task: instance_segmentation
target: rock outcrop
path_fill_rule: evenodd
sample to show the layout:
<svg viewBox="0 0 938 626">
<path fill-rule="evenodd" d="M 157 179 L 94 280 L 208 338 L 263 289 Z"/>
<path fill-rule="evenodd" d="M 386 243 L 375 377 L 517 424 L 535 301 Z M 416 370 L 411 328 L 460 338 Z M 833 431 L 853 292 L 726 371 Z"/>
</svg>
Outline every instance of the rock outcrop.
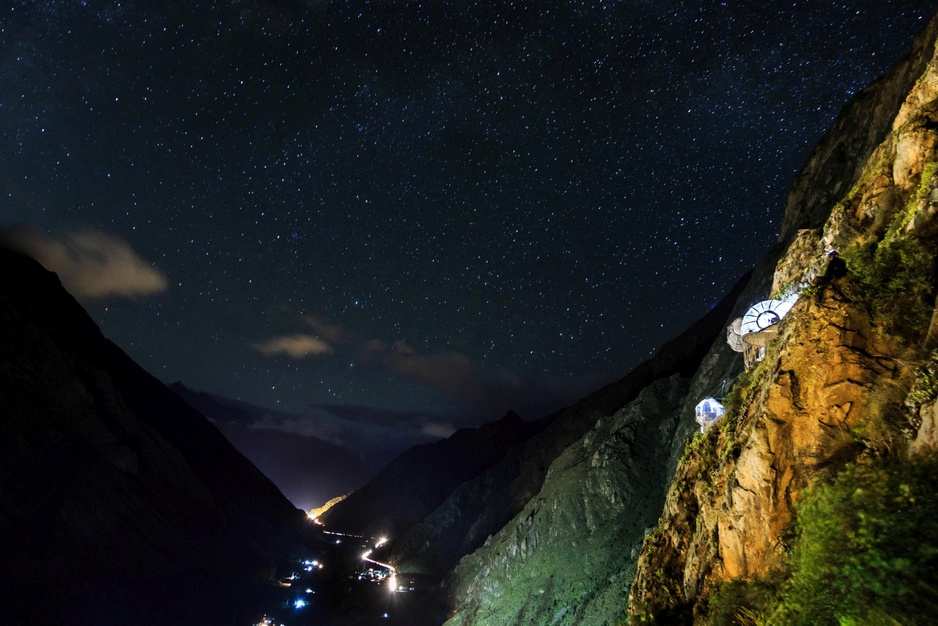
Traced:
<svg viewBox="0 0 938 626">
<path fill-rule="evenodd" d="M 926 66 L 932 62 L 933 43 L 938 26 L 933 19 L 925 30 L 917 37 L 909 55 L 886 75 L 857 94 L 846 106 L 811 154 L 794 181 L 786 206 L 780 229 L 779 241 L 787 242 L 794 238 L 799 229 L 820 228 L 827 220 L 833 206 L 843 198 L 858 181 L 868 159 L 892 130 L 901 106 L 925 72 Z"/>
<path fill-rule="evenodd" d="M 932 450 L 935 441 L 933 328 L 935 312 L 938 191 L 938 133 L 938 17 L 917 40 L 911 56 L 849 105 L 803 169 L 790 198 L 782 234 L 791 240 L 775 270 L 775 290 L 794 284 L 808 287 L 785 319 L 763 362 L 739 381 L 729 399 L 725 422 L 690 445 L 672 483 L 659 525 L 646 541 L 631 594 L 630 611 L 636 620 L 672 624 L 700 622 L 708 618 L 708 600 L 726 583 L 774 580 L 787 577 L 799 500 L 809 487 L 829 481 L 842 467 L 869 459 L 900 458 Z M 830 248 L 841 252 L 839 257 L 824 256 Z"/>
<path fill-rule="evenodd" d="M 137 623 L 145 614 L 147 623 L 230 623 L 232 611 L 252 584 L 274 577 L 277 567 L 303 539 L 305 517 L 203 417 L 101 335 L 96 325 L 53 275 L 28 258 L 0 248 L 0 396 L 4 400 L 0 432 L 0 586 L 4 623 Z"/>
</svg>

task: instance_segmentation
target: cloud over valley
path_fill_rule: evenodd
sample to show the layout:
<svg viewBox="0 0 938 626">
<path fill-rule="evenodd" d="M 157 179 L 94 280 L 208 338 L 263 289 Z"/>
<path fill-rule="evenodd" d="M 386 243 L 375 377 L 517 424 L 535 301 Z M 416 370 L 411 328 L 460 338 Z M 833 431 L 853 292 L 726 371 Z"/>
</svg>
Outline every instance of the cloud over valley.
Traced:
<svg viewBox="0 0 938 626">
<path fill-rule="evenodd" d="M 114 235 L 92 229 L 68 233 L 59 240 L 34 228 L 25 225 L 0 229 L 0 244 L 34 258 L 47 269 L 56 273 L 67 290 L 78 298 L 96 299 L 115 296 L 129 298 L 150 295 L 166 291 L 168 282 L 164 274 L 134 252 L 126 241 Z"/>
</svg>

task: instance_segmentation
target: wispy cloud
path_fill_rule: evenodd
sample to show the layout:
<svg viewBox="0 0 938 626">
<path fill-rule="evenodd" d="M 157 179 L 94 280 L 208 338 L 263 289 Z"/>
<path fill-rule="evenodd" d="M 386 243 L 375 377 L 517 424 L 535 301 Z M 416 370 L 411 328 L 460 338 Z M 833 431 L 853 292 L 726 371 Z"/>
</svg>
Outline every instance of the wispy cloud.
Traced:
<svg viewBox="0 0 938 626">
<path fill-rule="evenodd" d="M 402 341 L 397 341 L 385 356 L 384 363 L 389 370 L 405 376 L 450 395 L 472 402 L 486 394 L 479 382 L 477 367 L 471 358 L 464 354 L 456 352 L 443 352 L 432 354 L 421 354 Z"/>
<path fill-rule="evenodd" d="M 299 326 L 309 328 L 312 332 L 305 331 L 276 335 L 250 345 L 253 349 L 267 356 L 284 355 L 296 359 L 302 359 L 312 356 L 332 354 L 338 344 L 347 343 L 344 329 L 325 318 L 310 315 L 298 316 L 294 314 L 289 316 L 288 323 L 294 327 Z"/>
<path fill-rule="evenodd" d="M 322 317 L 308 315 L 303 318 L 306 323 L 314 332 L 317 336 L 322 338 L 331 342 L 337 342 L 342 340 L 345 335 L 344 329 L 338 325 L 333 323 L 327 319 Z"/>
<path fill-rule="evenodd" d="M 342 447 L 347 444 L 343 435 L 348 435 L 345 427 L 326 411 L 317 408 L 313 408 L 310 415 L 294 415 L 283 413 L 262 412 L 259 420 L 249 426 L 249 428 L 278 430 L 306 437 L 314 437 Z"/>
<path fill-rule="evenodd" d="M 384 342 L 378 339 L 372 339 L 367 341 L 358 343 L 356 347 L 359 362 L 366 363 L 373 361 L 377 357 L 383 354 L 388 349 Z"/>
<path fill-rule="evenodd" d="M 432 422 L 426 424 L 421 430 L 422 433 L 431 437 L 443 439 L 450 437 L 457 429 L 452 425 L 447 423 Z"/>
<path fill-rule="evenodd" d="M 314 355 L 328 354 L 333 352 L 333 347 L 327 342 L 317 337 L 306 334 L 299 333 L 295 334 L 272 337 L 264 341 L 252 344 L 255 350 L 267 356 L 285 355 L 295 359 L 299 359 Z"/>
<path fill-rule="evenodd" d="M 24 225 L 0 229 L 0 243 L 34 258 L 49 270 L 56 272 L 66 289 L 75 296 L 94 299 L 113 296 L 134 297 L 159 293 L 167 290 L 168 282 L 163 273 L 139 257 L 123 239 L 99 230 L 86 230 L 67 234 L 62 240 L 58 240 L 36 229 Z"/>
<path fill-rule="evenodd" d="M 356 361 L 360 364 L 387 371 L 407 381 L 437 391 L 463 416 L 497 416 L 511 409 L 527 416 L 540 416 L 593 389 L 598 383 L 592 380 L 550 380 L 537 376 L 522 376 L 508 369 L 487 367 L 466 354 L 456 351 L 421 352 L 403 340 L 387 341 L 376 338 L 365 340 L 357 338 L 350 331 L 323 317 L 293 314 L 286 322 L 294 328 L 299 328 L 300 332 L 275 336 L 251 346 L 264 355 L 286 355 L 295 359 L 334 354 Z M 426 422 L 418 426 L 425 435 L 436 437 L 449 436 L 455 430 L 449 423 Z"/>
</svg>

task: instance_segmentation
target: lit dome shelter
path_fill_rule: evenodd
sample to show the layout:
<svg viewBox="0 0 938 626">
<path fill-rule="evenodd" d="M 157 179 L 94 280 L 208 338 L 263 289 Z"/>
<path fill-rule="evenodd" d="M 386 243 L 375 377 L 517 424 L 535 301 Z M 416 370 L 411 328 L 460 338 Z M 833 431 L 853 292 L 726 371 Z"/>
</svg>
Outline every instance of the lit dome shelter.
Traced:
<svg viewBox="0 0 938 626">
<path fill-rule="evenodd" d="M 696 421 L 701 427 L 701 432 L 704 433 L 715 423 L 725 415 L 725 409 L 723 405 L 713 398 L 708 396 L 695 406 L 695 417 Z"/>
<path fill-rule="evenodd" d="M 726 330 L 727 332 L 727 342 L 731 349 L 736 352 L 744 352 L 744 347 L 741 336 L 741 324 L 742 318 L 736 318 Z"/>
<path fill-rule="evenodd" d="M 749 308 L 743 316 L 740 329 L 742 335 L 753 332 L 759 332 L 778 323 L 790 310 L 795 302 L 791 301 L 785 301 L 772 299 L 759 302 Z"/>
<path fill-rule="evenodd" d="M 747 370 L 764 358 L 766 348 L 769 343 L 777 334 L 777 325 L 791 309 L 797 299 L 797 297 L 781 300 L 772 299 L 759 302 L 748 309 L 741 319 L 739 332 L 743 347 L 745 366 Z"/>
</svg>

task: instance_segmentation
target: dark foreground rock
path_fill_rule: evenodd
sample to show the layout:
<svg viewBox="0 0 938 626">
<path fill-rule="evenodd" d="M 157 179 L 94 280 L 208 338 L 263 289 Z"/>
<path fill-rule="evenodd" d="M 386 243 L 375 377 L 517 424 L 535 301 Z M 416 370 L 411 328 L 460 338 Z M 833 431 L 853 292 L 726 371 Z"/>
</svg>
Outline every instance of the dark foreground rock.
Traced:
<svg viewBox="0 0 938 626">
<path fill-rule="evenodd" d="M 277 568 L 304 540 L 305 517 L 203 417 L 106 339 L 78 303 L 62 288 L 56 276 L 27 257 L 0 248 L 0 521 L 0 601 L 4 623 L 116 624 L 141 623 L 230 623 L 241 602 L 248 602 L 255 585 L 276 578 Z"/>
</svg>

